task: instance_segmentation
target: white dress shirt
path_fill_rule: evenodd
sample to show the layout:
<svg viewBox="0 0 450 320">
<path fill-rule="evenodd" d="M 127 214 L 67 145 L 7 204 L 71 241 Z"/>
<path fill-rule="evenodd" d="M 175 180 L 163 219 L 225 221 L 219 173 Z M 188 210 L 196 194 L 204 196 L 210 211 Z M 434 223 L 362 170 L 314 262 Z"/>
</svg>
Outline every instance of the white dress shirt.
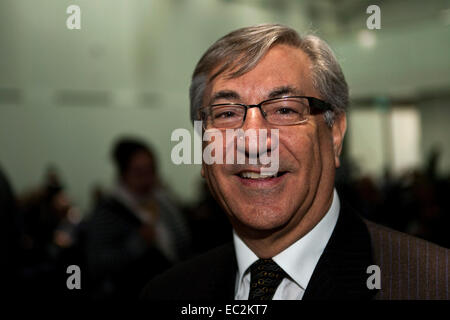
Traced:
<svg viewBox="0 0 450 320">
<path fill-rule="evenodd" d="M 328 211 L 315 227 L 300 239 L 284 250 L 272 258 L 289 276 L 284 278 L 278 287 L 273 297 L 273 300 L 301 300 L 303 296 L 314 270 L 331 236 L 339 216 L 340 206 L 339 198 L 336 190 L 334 190 L 332 203 Z M 237 234 L 233 230 L 233 237 L 238 267 L 235 286 L 235 300 L 247 300 L 249 295 L 250 285 L 250 266 L 259 259 L 248 247 Z"/>
</svg>

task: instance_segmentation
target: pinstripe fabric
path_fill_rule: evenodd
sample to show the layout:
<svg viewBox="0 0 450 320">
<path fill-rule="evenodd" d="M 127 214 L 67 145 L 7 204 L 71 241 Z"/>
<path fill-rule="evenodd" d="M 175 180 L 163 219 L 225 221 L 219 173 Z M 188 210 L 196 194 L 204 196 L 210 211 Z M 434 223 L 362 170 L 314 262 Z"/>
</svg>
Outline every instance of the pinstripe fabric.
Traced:
<svg viewBox="0 0 450 320">
<path fill-rule="evenodd" d="M 372 245 L 375 263 L 380 266 L 381 272 L 381 289 L 375 297 L 377 299 L 387 300 L 390 299 L 396 300 L 411 299 L 448 299 L 448 249 L 443 248 L 423 240 L 390 229 L 365 220 L 367 226 L 372 240 Z"/>
</svg>

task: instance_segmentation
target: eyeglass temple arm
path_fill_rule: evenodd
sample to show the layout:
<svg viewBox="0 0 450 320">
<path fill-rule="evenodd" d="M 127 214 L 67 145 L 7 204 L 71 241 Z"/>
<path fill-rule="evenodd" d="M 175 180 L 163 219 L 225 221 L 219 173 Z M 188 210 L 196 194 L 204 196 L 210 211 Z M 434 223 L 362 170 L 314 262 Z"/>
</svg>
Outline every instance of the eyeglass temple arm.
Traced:
<svg viewBox="0 0 450 320">
<path fill-rule="evenodd" d="M 326 102 L 319 99 L 317 99 L 313 97 L 307 97 L 310 107 L 310 113 L 313 114 L 318 114 L 324 111 L 333 110 L 333 106 L 330 104 Z"/>
</svg>

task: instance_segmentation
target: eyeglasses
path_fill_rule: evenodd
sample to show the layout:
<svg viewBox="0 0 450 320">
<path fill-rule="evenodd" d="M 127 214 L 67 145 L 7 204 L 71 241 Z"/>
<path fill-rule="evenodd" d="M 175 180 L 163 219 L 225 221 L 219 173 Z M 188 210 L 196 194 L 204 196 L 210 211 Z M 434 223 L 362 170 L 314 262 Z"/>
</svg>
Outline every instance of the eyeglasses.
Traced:
<svg viewBox="0 0 450 320">
<path fill-rule="evenodd" d="M 308 120 L 308 116 L 318 114 L 328 110 L 332 110 L 332 106 L 328 103 L 317 98 L 304 96 L 289 96 L 265 100 L 256 105 L 248 105 L 236 103 L 231 103 L 215 104 L 208 106 L 199 109 L 199 116 L 203 123 L 204 129 L 216 128 L 219 129 L 236 129 L 242 127 L 245 121 L 248 109 L 257 107 L 266 121 L 270 124 L 282 126 L 286 126 L 300 124 L 304 123 Z"/>
</svg>

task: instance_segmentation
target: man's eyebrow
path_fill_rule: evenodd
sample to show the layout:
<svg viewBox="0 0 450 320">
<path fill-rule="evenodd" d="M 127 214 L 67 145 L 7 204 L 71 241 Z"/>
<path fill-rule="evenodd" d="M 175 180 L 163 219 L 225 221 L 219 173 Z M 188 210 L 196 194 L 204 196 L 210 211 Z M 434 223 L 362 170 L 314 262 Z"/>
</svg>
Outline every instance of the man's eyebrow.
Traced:
<svg viewBox="0 0 450 320">
<path fill-rule="evenodd" d="M 223 99 L 231 100 L 235 100 L 235 101 L 240 99 L 240 95 L 236 92 L 231 90 L 223 90 L 215 93 L 210 100 L 210 103 L 208 104 L 213 104 L 216 100 Z"/>
<path fill-rule="evenodd" d="M 292 86 L 282 86 L 274 89 L 269 93 L 268 98 L 269 99 L 290 95 L 302 96 L 304 93 L 302 90 Z M 231 100 L 240 100 L 240 95 L 236 91 L 230 90 L 222 90 L 213 94 L 213 95 L 209 102 L 210 105 L 214 104 L 215 101 L 220 99 Z"/>
<path fill-rule="evenodd" d="M 289 95 L 300 96 L 304 95 L 304 92 L 300 89 L 290 86 L 281 86 L 283 87 L 278 87 L 274 89 L 269 93 L 268 98 L 270 99 Z"/>
</svg>

